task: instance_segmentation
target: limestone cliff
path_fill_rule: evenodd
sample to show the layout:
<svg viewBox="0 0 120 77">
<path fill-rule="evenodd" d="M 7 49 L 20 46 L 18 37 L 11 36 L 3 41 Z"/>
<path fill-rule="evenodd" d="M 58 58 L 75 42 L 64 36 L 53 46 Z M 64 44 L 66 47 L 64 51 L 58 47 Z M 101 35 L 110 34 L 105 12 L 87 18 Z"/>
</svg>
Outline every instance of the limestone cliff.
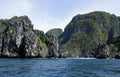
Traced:
<svg viewBox="0 0 120 77">
<path fill-rule="evenodd" d="M 47 44 L 47 40 L 45 41 L 43 40 L 48 38 L 44 36 L 44 32 L 40 31 L 37 31 L 33 30 L 33 26 L 31 22 L 27 16 L 23 16 L 19 17 L 16 16 L 12 18 L 8 20 L 9 19 L 4 20 L 0 20 L 0 57 L 51 57 L 51 55 L 49 55 L 49 52 L 52 52 L 50 48 Z M 45 38 L 43 39 L 39 37 L 45 37 Z M 55 45 L 57 44 L 53 44 Z M 57 46 L 53 46 L 55 47 Z M 52 57 L 54 57 L 53 55 Z"/>
</svg>

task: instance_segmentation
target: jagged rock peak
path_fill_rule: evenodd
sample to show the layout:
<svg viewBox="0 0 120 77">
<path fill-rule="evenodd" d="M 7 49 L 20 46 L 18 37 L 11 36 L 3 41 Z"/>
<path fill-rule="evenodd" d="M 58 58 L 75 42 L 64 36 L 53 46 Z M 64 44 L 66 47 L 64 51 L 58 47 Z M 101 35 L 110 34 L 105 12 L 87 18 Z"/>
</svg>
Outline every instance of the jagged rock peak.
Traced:
<svg viewBox="0 0 120 77">
<path fill-rule="evenodd" d="M 53 41 L 51 40 L 55 38 L 47 38 L 44 33 L 43 31 L 35 30 L 33 30 L 33 26 L 30 20 L 27 16 L 21 16 L 19 17 L 15 16 L 10 19 L 0 20 L 0 57 L 53 57 L 55 56 L 56 58 L 56 54 L 58 49 L 57 41 Z M 52 52 L 52 56 L 51 54 Z M 58 57 L 58 54 L 57 55 Z"/>
</svg>

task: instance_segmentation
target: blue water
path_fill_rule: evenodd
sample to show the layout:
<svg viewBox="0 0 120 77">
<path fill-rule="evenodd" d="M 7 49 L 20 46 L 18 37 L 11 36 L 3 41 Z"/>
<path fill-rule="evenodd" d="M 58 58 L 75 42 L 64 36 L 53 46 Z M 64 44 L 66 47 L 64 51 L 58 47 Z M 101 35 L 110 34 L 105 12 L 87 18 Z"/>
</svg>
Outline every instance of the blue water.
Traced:
<svg viewBox="0 0 120 77">
<path fill-rule="evenodd" d="M 120 60 L 111 59 L 107 60 L 103 59 L 72 59 L 42 59 L 38 58 L 28 59 L 5 59 L 1 58 L 0 61 L 0 77 L 120 77 Z"/>
</svg>

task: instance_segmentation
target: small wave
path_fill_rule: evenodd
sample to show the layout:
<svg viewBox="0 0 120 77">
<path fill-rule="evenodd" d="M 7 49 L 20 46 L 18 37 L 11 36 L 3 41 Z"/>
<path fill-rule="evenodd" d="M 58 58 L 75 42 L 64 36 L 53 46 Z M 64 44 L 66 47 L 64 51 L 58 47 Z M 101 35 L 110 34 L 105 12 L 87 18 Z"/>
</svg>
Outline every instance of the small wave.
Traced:
<svg viewBox="0 0 120 77">
<path fill-rule="evenodd" d="M 95 58 L 89 58 L 82 57 L 78 58 L 66 58 L 69 59 L 97 59 Z"/>
</svg>

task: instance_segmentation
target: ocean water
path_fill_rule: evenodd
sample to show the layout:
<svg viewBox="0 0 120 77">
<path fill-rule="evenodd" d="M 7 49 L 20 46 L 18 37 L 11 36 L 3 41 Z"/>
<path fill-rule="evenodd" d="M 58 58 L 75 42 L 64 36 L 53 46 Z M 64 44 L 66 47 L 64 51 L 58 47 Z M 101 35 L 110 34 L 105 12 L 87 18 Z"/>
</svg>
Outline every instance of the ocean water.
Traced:
<svg viewBox="0 0 120 77">
<path fill-rule="evenodd" d="M 56 59 L 43 59 L 39 58 L 27 59 L 10 59 L 6 59 L 0 58 L 0 77 L 120 77 L 120 60 L 112 59 L 95 59 L 73 58 Z"/>
</svg>

